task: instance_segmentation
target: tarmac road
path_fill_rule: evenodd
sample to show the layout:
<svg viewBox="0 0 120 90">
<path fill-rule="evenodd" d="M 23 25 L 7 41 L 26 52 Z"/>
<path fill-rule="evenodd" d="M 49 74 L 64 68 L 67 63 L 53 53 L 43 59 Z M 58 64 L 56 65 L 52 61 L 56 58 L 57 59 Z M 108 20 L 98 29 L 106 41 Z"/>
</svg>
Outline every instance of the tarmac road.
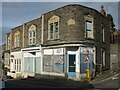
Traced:
<svg viewBox="0 0 120 90">
<path fill-rule="evenodd" d="M 118 90 L 118 87 L 120 90 L 120 84 L 119 86 L 120 81 L 120 77 L 116 76 L 112 76 L 112 77 L 101 80 L 100 80 L 93 82 L 90 83 L 86 82 L 78 82 L 70 80 L 51 80 L 45 79 L 47 80 L 43 79 L 39 80 L 41 79 L 33 79 L 35 78 L 29 79 L 21 79 L 17 80 L 11 79 L 12 80 L 7 80 L 6 85 L 6 89 L 13 88 L 11 89 L 16 88 L 82 88 L 89 89 L 93 90 L 91 89 L 95 89 L 99 90 L 104 88 L 106 90 L 107 88 L 109 89 L 113 88 L 112 89 Z"/>
<path fill-rule="evenodd" d="M 66 80 L 34 80 L 30 79 L 32 80 L 8 80 L 6 83 L 6 89 L 13 88 L 94 88 L 92 84 L 85 82 L 78 82 Z"/>
</svg>

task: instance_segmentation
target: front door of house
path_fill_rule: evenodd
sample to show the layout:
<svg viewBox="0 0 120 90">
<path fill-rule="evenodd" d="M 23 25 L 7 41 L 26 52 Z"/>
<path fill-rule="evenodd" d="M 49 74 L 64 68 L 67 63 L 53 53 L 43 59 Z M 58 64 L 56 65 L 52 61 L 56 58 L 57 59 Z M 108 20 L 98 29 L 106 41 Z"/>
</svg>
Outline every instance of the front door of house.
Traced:
<svg viewBox="0 0 120 90">
<path fill-rule="evenodd" d="M 76 77 L 76 71 L 75 73 L 76 63 L 76 54 L 72 54 L 68 55 L 68 77 Z"/>
</svg>

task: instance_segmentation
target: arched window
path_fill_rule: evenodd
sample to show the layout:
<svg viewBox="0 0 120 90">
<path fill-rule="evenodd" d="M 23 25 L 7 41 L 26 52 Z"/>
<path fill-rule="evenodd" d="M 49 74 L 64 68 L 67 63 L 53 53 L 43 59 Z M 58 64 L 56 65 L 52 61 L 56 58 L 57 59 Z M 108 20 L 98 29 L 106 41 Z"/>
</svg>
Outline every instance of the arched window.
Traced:
<svg viewBox="0 0 120 90">
<path fill-rule="evenodd" d="M 36 44 L 36 26 L 35 25 L 31 25 L 29 28 L 29 45 L 33 45 Z"/>
<path fill-rule="evenodd" d="M 20 45 L 20 34 L 19 30 L 16 30 L 14 34 L 14 47 L 19 47 Z"/>
<path fill-rule="evenodd" d="M 58 39 L 59 37 L 59 17 L 54 15 L 54 16 L 51 17 L 48 21 L 48 38 L 49 40 Z"/>
<path fill-rule="evenodd" d="M 11 42 L 10 44 L 11 40 L 11 35 L 10 33 L 7 39 L 7 49 L 10 50 L 10 48 Z"/>
</svg>

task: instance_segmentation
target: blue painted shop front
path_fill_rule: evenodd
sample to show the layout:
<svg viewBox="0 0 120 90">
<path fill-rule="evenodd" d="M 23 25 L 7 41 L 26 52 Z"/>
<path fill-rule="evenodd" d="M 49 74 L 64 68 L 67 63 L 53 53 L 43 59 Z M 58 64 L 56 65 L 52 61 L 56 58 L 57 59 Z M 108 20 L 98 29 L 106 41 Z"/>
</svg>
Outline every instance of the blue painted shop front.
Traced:
<svg viewBox="0 0 120 90">
<path fill-rule="evenodd" d="M 95 58 L 94 55 L 95 51 L 93 47 L 78 47 L 80 48 L 75 48 L 75 50 L 73 49 L 70 50 L 69 48 L 68 52 L 68 56 L 67 54 L 68 58 L 67 60 L 68 60 L 67 68 L 68 70 L 68 77 L 77 77 L 76 74 L 77 73 L 82 74 L 86 74 L 86 69 L 90 69 L 91 74 L 93 71 L 94 73 L 94 62 L 95 64 L 94 59 Z"/>
</svg>

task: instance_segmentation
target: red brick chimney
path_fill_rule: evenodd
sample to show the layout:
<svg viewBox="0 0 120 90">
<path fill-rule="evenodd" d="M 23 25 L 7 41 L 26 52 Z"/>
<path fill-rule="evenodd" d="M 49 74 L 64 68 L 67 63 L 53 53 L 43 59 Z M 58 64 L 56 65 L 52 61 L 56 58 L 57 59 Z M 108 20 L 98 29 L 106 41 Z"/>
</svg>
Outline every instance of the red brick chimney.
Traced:
<svg viewBox="0 0 120 90">
<path fill-rule="evenodd" d="M 106 14 L 105 10 L 104 9 L 104 5 L 101 5 L 101 9 L 100 13 L 105 16 Z"/>
</svg>

